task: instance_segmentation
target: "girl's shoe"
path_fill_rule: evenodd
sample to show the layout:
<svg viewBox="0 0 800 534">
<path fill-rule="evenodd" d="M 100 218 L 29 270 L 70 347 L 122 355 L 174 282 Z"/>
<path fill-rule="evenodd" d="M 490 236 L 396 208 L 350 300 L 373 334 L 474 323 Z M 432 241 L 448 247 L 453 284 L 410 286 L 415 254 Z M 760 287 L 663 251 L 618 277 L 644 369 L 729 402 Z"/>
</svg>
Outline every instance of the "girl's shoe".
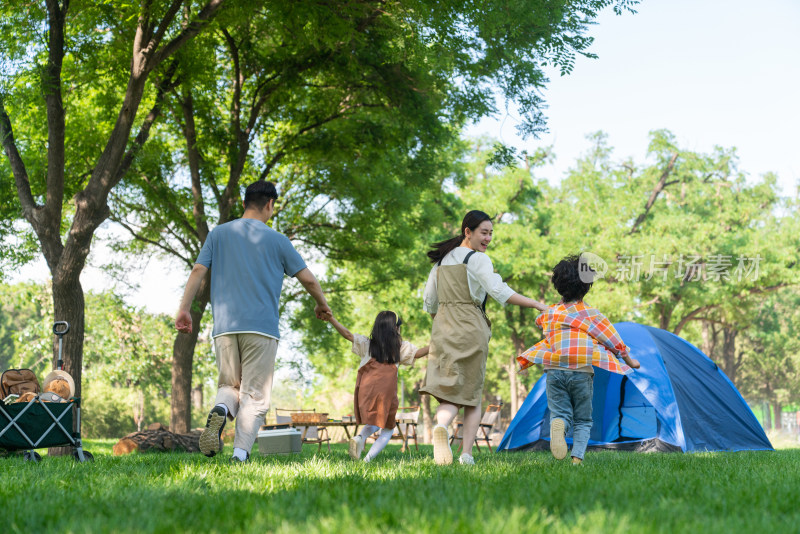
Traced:
<svg viewBox="0 0 800 534">
<path fill-rule="evenodd" d="M 359 434 L 350 439 L 349 444 L 349 454 L 352 459 L 356 460 L 360 459 L 362 453 L 364 448 L 364 440 Z"/>
<path fill-rule="evenodd" d="M 447 465 L 452 464 L 453 458 L 452 451 L 450 447 L 447 428 L 441 425 L 436 425 L 433 430 L 434 460 L 437 465 Z"/>
<path fill-rule="evenodd" d="M 475 463 L 474 458 L 470 455 L 465 453 L 461 455 L 459 459 L 459 463 L 463 465 L 475 465 Z"/>
<path fill-rule="evenodd" d="M 553 456 L 559 460 L 564 459 L 567 455 L 567 445 L 565 439 L 565 424 L 564 419 L 556 418 L 551 421 L 550 432 L 550 449 Z"/>
</svg>

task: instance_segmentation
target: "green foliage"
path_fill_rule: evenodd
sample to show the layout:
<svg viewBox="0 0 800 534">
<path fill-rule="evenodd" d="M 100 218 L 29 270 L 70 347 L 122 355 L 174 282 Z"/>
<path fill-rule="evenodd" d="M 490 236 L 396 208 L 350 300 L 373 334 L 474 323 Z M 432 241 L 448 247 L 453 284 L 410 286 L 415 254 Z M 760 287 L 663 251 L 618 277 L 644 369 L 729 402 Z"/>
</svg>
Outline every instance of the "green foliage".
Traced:
<svg viewBox="0 0 800 534">
<path fill-rule="evenodd" d="M 50 319 L 53 315 L 51 296 L 48 288 L 32 283 L 12 285 L 0 284 L 0 371 L 10 368 L 30 368 L 41 378 L 53 367 L 52 354 L 53 335 Z"/>
<path fill-rule="evenodd" d="M 125 304 L 119 295 L 111 293 L 88 293 L 87 298 L 85 353 L 83 374 L 85 385 L 82 395 L 84 434 L 94 437 L 119 437 L 137 429 L 133 409 L 137 402 L 143 403 L 138 412 L 145 425 L 155 422 L 168 423 L 173 330 L 171 318 L 165 315 L 153 315 Z M 49 287 L 33 284 L 0 285 L 0 371 L 10 368 L 31 368 L 41 380 L 53 367 L 52 300 Z M 215 392 L 216 369 L 208 322 L 202 326 L 203 333 L 198 344 L 193 370 L 194 384 L 205 388 L 207 394 Z M 196 414 L 195 427 L 201 424 L 202 414 Z"/>
<path fill-rule="evenodd" d="M 87 380 L 83 392 L 81 418 L 81 429 L 82 437 L 91 438 L 107 437 L 112 438 L 119 438 L 137 430 L 137 425 L 133 416 L 134 400 L 136 393 L 129 388 L 121 388 L 112 386 L 100 380 Z M 155 420 L 149 417 L 150 422 Z"/>
<path fill-rule="evenodd" d="M 754 311 L 749 327 L 742 332 L 741 349 L 745 362 L 741 381 L 746 394 L 759 398 L 764 398 L 780 405 L 799 401 L 797 393 L 800 389 L 800 294 L 795 287 L 768 295 Z"/>
<path fill-rule="evenodd" d="M 405 3 L 227 0 L 210 30 L 170 48 L 187 31 L 199 30 L 207 5 L 201 1 L 128 3 L 76 1 L 43 5 L 11 0 L 0 6 L 0 124 L 8 157 L 0 166 L 0 252 L 4 266 L 27 262 L 33 249 L 8 244 L 14 221 L 23 215 L 34 228 L 54 277 L 79 292 L 78 281 L 93 233 L 106 216 L 109 202 L 116 220 L 136 238 L 120 247 L 140 254 L 148 244 L 191 265 L 211 225 L 228 221 L 240 214 L 240 184 L 261 177 L 278 182 L 284 198 L 277 208 L 274 226 L 305 246 L 309 254 L 339 261 L 374 261 L 376 273 L 394 266 L 386 258 L 398 250 L 412 250 L 414 234 L 434 222 L 429 211 L 414 210 L 423 191 L 434 194 L 453 168 L 449 155 L 458 143 L 458 130 L 467 122 L 494 112 L 497 89 L 520 108 L 526 135 L 544 130 L 540 92 L 546 81 L 542 68 L 552 64 L 569 73 L 576 54 L 589 55 L 586 31 L 603 8 L 630 9 L 637 0 L 443 2 L 420 0 Z M 81 346 L 68 346 L 69 365 L 81 366 Z M 24 214 L 12 197 L 14 180 Z M 56 308 L 69 308 L 56 291 Z M 72 318 L 79 339 L 82 320 Z M 44 203 L 41 217 L 31 215 Z M 124 174 L 125 186 L 115 187 Z"/>
<path fill-rule="evenodd" d="M 316 454 L 317 447 L 307 445 L 300 456 L 253 457 L 249 465 L 231 466 L 227 454 L 215 459 L 184 453 L 150 453 L 111 457 L 108 443 L 88 442 L 86 448 L 96 454 L 94 464 L 78 465 L 70 458 L 44 458 L 41 465 L 25 464 L 20 457 L 0 460 L 0 500 L 6 511 L 7 531 L 14 534 L 60 530 L 67 532 L 291 532 L 336 533 L 345 531 L 431 533 L 443 532 L 620 533 L 709 532 L 792 532 L 800 520 L 796 502 L 796 473 L 800 465 L 800 451 L 682 454 L 589 453 L 582 469 L 555 460 L 547 453 L 479 453 L 475 466 L 435 466 L 429 446 L 420 446 L 419 453 L 399 453 L 399 446 L 391 445 L 372 463 L 350 461 L 344 445 L 333 445 L 333 453 Z M 33 476 L 59 506 L 43 507 L 31 514 L 30 496 L 18 488 L 28 487 Z"/>
<path fill-rule="evenodd" d="M 381 273 L 372 267 L 329 261 L 332 306 L 341 321 L 356 331 L 367 332 L 376 313 L 382 309 L 399 309 L 406 320 L 403 336 L 425 345 L 431 322 L 421 311 L 421 294 L 430 266 L 424 257 L 428 245 L 455 234 L 462 215 L 469 209 L 480 209 L 495 217 L 494 237 L 488 253 L 496 270 L 515 291 L 550 304 L 560 300 L 550 282 L 550 269 L 565 255 L 590 251 L 607 261 L 608 271 L 595 283 L 586 300 L 615 321 L 630 320 L 675 331 L 702 348 L 701 324 L 711 322 L 743 332 L 767 331 L 760 339 L 763 362 L 776 362 L 769 374 L 776 385 L 781 366 L 787 370 L 779 388 L 783 401 L 797 399 L 790 335 L 779 338 L 774 333 L 786 331 L 789 314 L 775 314 L 776 304 L 767 298 L 772 290 L 797 283 L 798 220 L 794 203 L 779 196 L 774 175 L 751 179 L 738 169 L 735 150 L 718 148 L 707 155 L 680 149 L 668 131 L 652 132 L 650 160 L 643 164 L 616 162 L 602 132 L 589 137 L 593 145 L 560 184 L 552 185 L 538 177 L 538 168 L 552 156 L 546 151 L 520 154 L 514 165 L 498 169 L 498 146 L 487 140 L 473 140 L 470 152 L 462 156 L 463 170 L 457 180 L 446 182 L 422 209 L 430 209 L 435 222 L 417 233 L 414 249 L 402 254 Z M 541 334 L 534 323 L 536 312 L 509 306 L 503 309 L 490 303 L 487 309 L 493 328 L 485 387 L 486 401 L 514 398 L 512 387 L 522 396 L 540 374 L 536 371 L 515 381 L 513 357 L 539 340 Z M 347 347 L 331 329 L 319 324 L 303 331 L 303 349 L 318 372 L 333 381 L 344 378 L 343 369 L 354 365 Z M 742 353 L 754 350 L 740 347 L 733 355 L 719 348 L 707 351 L 746 393 L 763 399 L 766 390 L 751 354 L 742 360 Z M 424 374 L 424 364 L 409 374 L 408 384 L 416 384 Z M 748 379 L 737 377 L 736 366 L 748 366 Z M 697 271 L 687 271 L 686 260 L 696 256 Z M 665 256 L 669 261 L 653 270 Z"/>
<path fill-rule="evenodd" d="M 182 81 L 168 102 L 165 119 L 114 198 L 115 217 L 140 239 L 124 245 L 137 252 L 149 243 L 191 265 L 205 236 L 204 223 L 225 222 L 239 214 L 239 186 L 261 176 L 277 182 L 282 196 L 277 206 L 273 226 L 304 245 L 311 255 L 355 262 L 371 259 L 385 271 L 388 254 L 409 248 L 412 236 L 434 220 L 415 209 L 423 190 L 437 188 L 454 167 L 449 154 L 457 150 L 459 126 L 493 111 L 494 90 L 499 87 L 527 113 L 537 117 L 528 127 L 532 131 L 541 126 L 540 101 L 533 93 L 543 84 L 542 62 L 550 62 L 565 67 L 575 53 L 583 53 L 591 41 L 580 37 L 601 8 L 630 6 L 636 3 L 622 0 L 529 5 L 490 2 L 480 5 L 434 2 L 371 4 L 300 2 L 270 2 L 253 11 L 248 3 L 230 5 L 215 21 L 216 30 L 193 41 L 178 57 L 176 77 Z M 185 178 L 195 149 L 199 164 L 191 188 Z M 197 139 L 180 139 L 188 134 L 190 116 Z"/>
</svg>

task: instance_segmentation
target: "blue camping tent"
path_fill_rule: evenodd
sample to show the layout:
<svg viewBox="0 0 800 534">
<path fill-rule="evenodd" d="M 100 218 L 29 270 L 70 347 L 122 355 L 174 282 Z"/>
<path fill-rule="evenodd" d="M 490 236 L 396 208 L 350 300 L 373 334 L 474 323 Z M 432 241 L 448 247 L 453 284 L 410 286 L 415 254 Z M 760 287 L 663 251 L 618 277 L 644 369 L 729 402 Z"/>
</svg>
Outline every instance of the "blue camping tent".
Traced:
<svg viewBox="0 0 800 534">
<path fill-rule="evenodd" d="M 588 448 L 645 451 L 677 451 L 772 450 L 772 446 L 754 415 L 736 388 L 715 363 L 690 343 L 667 331 L 624 321 L 615 326 L 641 368 L 626 377 L 595 368 L 593 404 L 593 425 Z M 507 430 L 497 450 L 549 450 L 549 417 L 545 388 L 546 374 L 535 384 Z"/>
</svg>

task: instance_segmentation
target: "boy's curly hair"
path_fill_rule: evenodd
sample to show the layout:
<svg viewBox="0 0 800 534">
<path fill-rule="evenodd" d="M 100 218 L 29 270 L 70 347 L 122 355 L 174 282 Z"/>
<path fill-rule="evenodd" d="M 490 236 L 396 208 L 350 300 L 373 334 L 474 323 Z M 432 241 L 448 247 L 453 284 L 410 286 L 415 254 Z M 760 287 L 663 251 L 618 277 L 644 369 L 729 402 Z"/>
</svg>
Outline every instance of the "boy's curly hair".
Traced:
<svg viewBox="0 0 800 534">
<path fill-rule="evenodd" d="M 571 255 L 562 259 L 553 269 L 552 282 L 555 288 L 561 296 L 564 302 L 573 302 L 582 300 L 592 286 L 591 282 L 585 282 L 581 279 L 580 272 L 581 267 L 588 269 L 593 273 L 595 272 L 585 263 L 581 266 L 580 255 Z"/>
</svg>

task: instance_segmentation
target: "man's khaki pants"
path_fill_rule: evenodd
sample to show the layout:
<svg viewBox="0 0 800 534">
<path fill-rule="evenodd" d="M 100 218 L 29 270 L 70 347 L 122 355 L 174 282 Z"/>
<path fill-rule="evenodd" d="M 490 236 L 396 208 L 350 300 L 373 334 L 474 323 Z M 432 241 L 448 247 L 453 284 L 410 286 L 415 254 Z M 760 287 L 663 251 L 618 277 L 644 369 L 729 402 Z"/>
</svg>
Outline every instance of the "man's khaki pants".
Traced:
<svg viewBox="0 0 800 534">
<path fill-rule="evenodd" d="M 228 415 L 231 420 L 237 418 L 234 442 L 234 447 L 250 452 L 256 439 L 260 426 L 264 423 L 266 414 L 269 408 L 278 340 L 263 335 L 246 333 L 222 335 L 214 338 L 217 365 L 219 373 L 217 394 L 215 404 L 224 404 L 228 409 Z"/>
</svg>

